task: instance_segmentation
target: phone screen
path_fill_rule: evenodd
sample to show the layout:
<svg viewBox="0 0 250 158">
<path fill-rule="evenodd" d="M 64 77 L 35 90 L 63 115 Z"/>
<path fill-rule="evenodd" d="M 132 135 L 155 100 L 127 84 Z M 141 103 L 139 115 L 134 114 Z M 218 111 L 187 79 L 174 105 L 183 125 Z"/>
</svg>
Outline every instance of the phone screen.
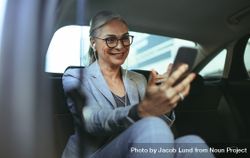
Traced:
<svg viewBox="0 0 250 158">
<path fill-rule="evenodd" d="M 173 71 L 177 69 L 180 65 L 186 63 L 184 64 L 188 64 L 189 70 L 188 68 L 188 72 L 192 71 L 194 64 L 197 54 L 197 49 L 188 47 L 180 47 L 178 50 L 178 51 L 173 64 Z"/>
<path fill-rule="evenodd" d="M 198 52 L 197 53 L 197 49 L 188 47 L 180 47 L 177 52 L 177 54 L 174 61 L 171 73 L 175 71 L 181 64 L 188 64 L 188 70 L 181 76 L 179 80 L 176 81 L 175 85 L 179 83 L 184 78 L 193 70 L 194 63 Z"/>
</svg>

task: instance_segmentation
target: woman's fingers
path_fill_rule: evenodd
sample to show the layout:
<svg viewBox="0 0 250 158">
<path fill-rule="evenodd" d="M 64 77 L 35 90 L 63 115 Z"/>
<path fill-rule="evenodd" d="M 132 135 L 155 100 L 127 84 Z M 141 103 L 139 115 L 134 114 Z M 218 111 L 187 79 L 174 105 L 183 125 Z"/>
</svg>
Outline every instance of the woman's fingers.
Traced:
<svg viewBox="0 0 250 158">
<path fill-rule="evenodd" d="M 149 82 L 148 81 L 149 86 L 155 85 L 155 83 L 157 79 L 157 72 L 154 70 L 153 69 L 150 73 L 150 77 Z"/>
<path fill-rule="evenodd" d="M 163 74 L 162 75 L 158 74 L 156 80 L 156 84 L 159 84 L 165 82 L 168 78 L 170 74 L 172 69 L 172 65 L 174 64 L 170 63 L 167 68 L 166 72 Z"/>
<path fill-rule="evenodd" d="M 167 70 L 165 74 L 168 76 L 170 75 L 171 71 L 172 71 L 173 65 L 174 64 L 170 63 L 167 68 Z"/>
<path fill-rule="evenodd" d="M 150 78 L 148 82 L 148 86 L 147 87 L 145 96 L 150 98 L 154 98 L 155 94 L 159 89 L 159 88 L 156 84 L 157 76 L 157 72 L 154 70 L 153 69 L 150 73 Z"/>
<path fill-rule="evenodd" d="M 165 90 L 166 98 L 166 102 L 168 102 L 171 107 L 172 105 L 172 109 L 173 108 L 177 105 L 178 101 L 183 100 L 184 100 L 184 99 L 189 93 L 190 89 L 190 85 L 193 80 L 194 80 L 195 76 L 195 74 L 193 73 L 191 73 L 178 84 L 174 87 L 170 87 Z"/>
<path fill-rule="evenodd" d="M 185 87 L 185 89 L 180 92 L 177 92 L 176 90 L 175 96 L 170 100 L 170 104 L 173 105 L 177 104 L 179 101 L 184 99 L 189 93 L 190 89 L 190 85 L 189 85 Z"/>
<path fill-rule="evenodd" d="M 142 116 L 151 115 L 158 115 L 163 114 L 170 111 L 177 106 L 178 101 L 183 100 L 183 98 L 187 96 L 189 93 L 190 88 L 190 84 L 193 80 L 195 78 L 195 74 L 193 73 L 190 74 L 181 81 L 176 85 L 175 85 L 177 80 L 179 80 L 182 75 L 187 71 L 188 67 L 185 63 L 184 65 L 182 65 L 168 77 L 166 77 L 167 73 L 166 73 L 162 75 L 158 75 L 156 71 L 152 70 L 151 75 L 145 97 L 141 105 L 140 106 L 141 110 L 141 114 Z M 157 85 L 155 84 L 157 80 L 162 79 L 164 79 L 164 81 L 161 85 Z"/>
<path fill-rule="evenodd" d="M 193 73 L 191 73 L 186 77 L 179 83 L 173 88 L 176 89 L 177 92 L 182 92 L 185 88 L 186 87 L 191 84 L 191 83 L 194 79 L 196 75 Z"/>
<path fill-rule="evenodd" d="M 171 74 L 167 79 L 166 81 L 161 84 L 161 88 L 166 89 L 169 87 L 173 86 L 180 77 L 187 71 L 188 67 L 188 65 L 186 64 L 182 64 L 184 65 L 179 66 L 177 70 L 172 73 Z"/>
<path fill-rule="evenodd" d="M 178 84 L 173 88 L 173 90 L 175 93 L 174 92 L 174 97 L 171 99 L 170 104 L 175 104 L 179 101 L 184 99 L 189 93 L 190 89 L 190 85 L 193 80 L 194 80 L 195 76 L 195 74 L 193 73 L 191 73 Z"/>
</svg>

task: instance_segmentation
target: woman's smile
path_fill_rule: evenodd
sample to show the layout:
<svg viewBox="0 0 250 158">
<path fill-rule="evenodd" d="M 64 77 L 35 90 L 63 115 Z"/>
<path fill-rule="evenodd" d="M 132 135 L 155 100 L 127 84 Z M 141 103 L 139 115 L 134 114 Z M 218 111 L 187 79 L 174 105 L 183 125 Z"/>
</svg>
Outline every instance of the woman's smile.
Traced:
<svg viewBox="0 0 250 158">
<path fill-rule="evenodd" d="M 110 55 L 114 57 L 119 59 L 123 59 L 124 58 L 126 53 L 125 52 L 121 52 L 115 53 L 109 52 Z"/>
</svg>

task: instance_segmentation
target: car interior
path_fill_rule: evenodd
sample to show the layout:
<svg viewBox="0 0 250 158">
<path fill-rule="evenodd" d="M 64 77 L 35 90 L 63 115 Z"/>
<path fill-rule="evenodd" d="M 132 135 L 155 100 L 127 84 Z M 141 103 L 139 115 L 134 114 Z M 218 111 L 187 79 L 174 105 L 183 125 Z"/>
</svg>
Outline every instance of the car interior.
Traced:
<svg viewBox="0 0 250 158">
<path fill-rule="evenodd" d="M 208 1 L 202 0 L 177 1 L 165 0 L 154 1 L 146 0 L 142 1 L 136 0 L 117 1 L 111 0 L 102 1 L 94 0 L 61 0 L 38 2 L 28 1 L 22 4 L 7 1 L 6 9 L 1 40 L 0 92 L 1 110 L 0 114 L 1 118 L 0 127 L 6 126 L 1 133 L 6 133 L 1 136 L 0 142 L 8 142 L 1 151 L 3 156 L 14 157 L 18 154 L 27 157 L 60 157 L 69 137 L 75 130 L 73 118 L 67 107 L 66 98 L 62 84 L 62 78 L 63 72 L 45 72 L 45 68 L 47 50 L 55 32 L 62 27 L 71 25 L 88 26 L 91 17 L 100 10 L 109 10 L 120 13 L 128 22 L 131 31 L 141 32 L 193 41 L 195 44 L 194 48 L 198 50 L 198 55 L 195 61 L 194 71 L 197 75 L 191 86 L 190 94 L 184 100 L 180 102 L 175 110 L 176 120 L 172 128 L 175 137 L 191 134 L 197 134 L 207 142 L 210 147 L 218 148 L 225 148 L 230 145 L 239 148 L 248 148 L 250 144 L 250 104 L 249 100 L 250 92 L 250 63 L 248 58 L 250 53 L 250 0 L 228 0 L 220 1 L 212 0 Z M 201 73 L 224 49 L 225 53 L 224 62 L 212 64 L 213 67 L 223 67 L 220 71 L 205 75 Z M 131 68 L 130 70 L 143 74 L 148 80 L 150 70 Z M 68 65 L 67 69 L 83 69 L 86 65 Z M 235 153 L 214 153 L 216 157 L 228 156 Z M 21 145 L 17 141 L 24 142 L 24 147 L 17 148 Z M 12 148 L 16 148 L 16 153 L 10 152 Z M 22 122 L 25 126 L 19 126 Z M 12 141 L 6 141 L 9 137 Z M 247 155 L 244 152 L 242 157 Z"/>
</svg>

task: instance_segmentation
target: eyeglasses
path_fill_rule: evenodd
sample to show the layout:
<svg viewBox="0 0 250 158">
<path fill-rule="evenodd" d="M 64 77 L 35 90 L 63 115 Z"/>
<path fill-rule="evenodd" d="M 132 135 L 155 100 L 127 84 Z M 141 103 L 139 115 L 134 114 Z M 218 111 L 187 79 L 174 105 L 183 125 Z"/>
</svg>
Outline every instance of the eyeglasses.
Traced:
<svg viewBox="0 0 250 158">
<path fill-rule="evenodd" d="M 118 44 L 119 39 L 122 43 L 124 47 L 127 47 L 131 45 L 133 41 L 133 37 L 135 36 L 130 35 L 126 35 L 118 39 L 116 36 L 113 36 L 105 38 L 93 37 L 101 40 L 104 40 L 105 41 L 107 46 L 110 48 L 115 48 Z"/>
</svg>

